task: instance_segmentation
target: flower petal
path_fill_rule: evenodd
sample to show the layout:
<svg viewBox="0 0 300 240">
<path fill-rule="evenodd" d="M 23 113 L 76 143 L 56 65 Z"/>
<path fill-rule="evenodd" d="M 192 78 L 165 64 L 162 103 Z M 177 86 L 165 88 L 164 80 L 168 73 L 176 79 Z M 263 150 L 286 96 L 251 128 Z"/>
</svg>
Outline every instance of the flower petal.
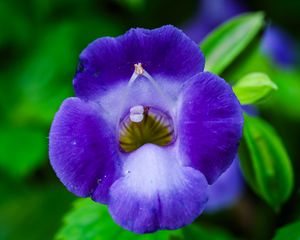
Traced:
<svg viewBox="0 0 300 240">
<path fill-rule="evenodd" d="M 112 134 L 111 128 L 104 122 L 99 113 L 101 110 L 97 104 L 89 102 L 85 102 L 77 98 L 70 98 L 65 100 L 56 115 L 50 130 L 49 149 L 49 153 L 51 164 L 58 177 L 67 188 L 70 191 L 79 196 L 84 197 L 91 195 L 95 191 L 95 197 L 98 202 L 106 202 L 109 188 L 115 178 L 116 172 L 114 162 L 116 158 L 116 142 Z"/>
<path fill-rule="evenodd" d="M 134 64 L 141 63 L 144 69 L 148 72 L 158 81 L 162 80 L 177 81 L 181 82 L 204 70 L 204 58 L 198 46 L 180 30 L 170 25 L 152 30 L 138 28 L 129 30 L 126 34 L 116 38 L 107 37 L 97 39 L 86 48 L 81 54 L 77 73 L 73 82 L 75 90 L 77 96 L 87 99 L 94 99 L 115 85 L 121 82 L 128 82 L 134 70 Z"/>
<path fill-rule="evenodd" d="M 227 208 L 233 205 L 238 201 L 242 194 L 244 186 L 244 183 L 239 165 L 238 158 L 236 158 L 231 165 L 217 180 L 214 184 L 209 186 L 209 199 L 206 207 L 204 212 L 214 212 L 222 209 Z"/>
<path fill-rule="evenodd" d="M 198 171 L 189 167 L 180 166 L 176 158 L 174 149 L 164 148 L 150 144 L 145 144 L 137 150 L 128 155 L 123 169 L 124 175 L 113 184 L 110 191 L 111 198 L 109 204 L 109 209 L 112 216 L 116 222 L 125 228 L 138 233 L 152 232 L 161 229 L 175 229 L 190 223 L 201 213 L 205 206 L 207 199 L 207 183 L 205 177 Z"/>
<path fill-rule="evenodd" d="M 177 118 L 179 147 L 184 156 L 189 156 L 185 160 L 186 164 L 195 168 L 204 174 L 210 184 L 214 182 L 219 175 L 226 170 L 236 155 L 239 142 L 242 135 L 243 118 L 240 104 L 233 92 L 231 86 L 219 77 L 209 72 L 205 72 L 196 76 L 188 82 L 183 90 L 180 100 L 180 105 Z"/>
</svg>

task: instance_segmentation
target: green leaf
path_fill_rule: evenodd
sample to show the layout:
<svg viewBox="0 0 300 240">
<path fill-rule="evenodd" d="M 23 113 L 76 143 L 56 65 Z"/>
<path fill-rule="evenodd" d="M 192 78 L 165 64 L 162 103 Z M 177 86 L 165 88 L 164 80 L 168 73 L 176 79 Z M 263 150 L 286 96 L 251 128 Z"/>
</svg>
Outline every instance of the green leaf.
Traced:
<svg viewBox="0 0 300 240">
<path fill-rule="evenodd" d="M 5 125 L 0 127 L 0 169 L 4 169 L 6 173 L 15 178 L 20 178 L 25 176 L 42 164 L 47 158 L 47 133 L 42 130 L 38 128 L 24 127 L 20 127 Z"/>
<path fill-rule="evenodd" d="M 272 239 L 275 240 L 300 240 L 300 221 L 293 223 L 283 227 L 277 230 L 274 238 Z"/>
<path fill-rule="evenodd" d="M 207 240 L 231 240 L 236 239 L 228 233 L 220 229 L 213 227 L 209 227 L 205 226 L 205 227 L 193 224 L 183 228 L 184 239 L 191 240 L 196 240 L 200 239 Z"/>
<path fill-rule="evenodd" d="M 17 76 L 17 83 L 20 88 L 20 101 L 12 115 L 13 119 L 18 119 L 21 121 L 33 120 L 48 124 L 50 123 L 56 110 L 64 99 L 72 94 L 72 75 L 75 70 L 79 51 L 75 46 L 74 38 L 75 26 L 69 23 L 62 23 L 58 26 L 56 26 L 45 32 L 39 40 L 32 54 L 26 59 Z"/>
<path fill-rule="evenodd" d="M 114 0 L 117 2 L 130 9 L 131 10 L 140 10 L 145 7 L 145 0 Z"/>
<path fill-rule="evenodd" d="M 267 57 L 261 52 L 261 48 L 259 43 L 255 49 L 250 51 L 245 54 L 244 58 L 234 63 L 234 67 L 229 67 L 223 75 L 224 79 L 229 80 L 232 85 L 245 75 L 252 72 L 262 72 L 267 74 L 274 83 L 278 86 L 278 90 L 273 93 L 271 98 L 261 104 L 260 107 L 266 110 L 270 114 L 281 117 L 288 118 L 296 121 L 300 121 L 300 108 L 296 103 L 300 102 L 300 84 L 299 77 L 300 73 L 299 69 L 284 69 L 273 65 Z"/>
<path fill-rule="evenodd" d="M 61 185 L 54 185 L 48 182 L 43 185 L 40 182 L 34 186 L 25 185 L 23 181 L 18 184 L 8 182 L 5 178 L 1 177 L 0 192 L 1 197 L 0 204 L 0 210 L 1 214 L 0 221 L 0 240 L 18 240 L 22 239 L 39 240 L 52 240 L 60 224 L 60 221 L 63 215 L 67 210 L 74 197 L 72 194 L 65 190 L 65 188 Z"/>
<path fill-rule="evenodd" d="M 2 47 L 5 43 L 16 44 L 21 44 L 26 43 L 30 36 L 31 28 L 31 24 L 28 17 L 27 17 L 25 12 L 22 8 L 22 3 L 16 2 L 18 1 L 0 1 L 0 27 L 1 31 L 0 38 L 0 46 Z M 18 7 L 15 6 L 19 3 Z M 16 47 L 16 45 L 13 46 Z"/>
<path fill-rule="evenodd" d="M 86 45 L 98 37 L 105 35 L 115 35 L 118 31 L 110 21 L 106 18 L 94 19 L 78 22 L 68 21 L 64 21 L 47 28 L 38 41 L 31 55 L 26 59 L 17 76 L 17 84 L 20 89 L 20 99 L 19 104 L 13 112 L 12 118 L 23 122 L 30 121 L 36 121 L 49 125 L 53 119 L 54 114 L 57 110 L 64 99 L 73 95 L 72 79 L 76 71 L 76 67 L 78 62 L 78 57 L 80 53 Z"/>
<path fill-rule="evenodd" d="M 255 13 L 249 13 L 238 16 L 220 26 L 204 39 L 200 46 L 204 54 L 206 61 L 205 70 L 218 74 L 222 73 L 229 64 L 245 49 L 258 34 L 262 28 L 264 24 L 264 15 L 260 12 Z"/>
<path fill-rule="evenodd" d="M 250 73 L 242 78 L 233 86 L 233 90 L 237 96 L 241 104 L 252 104 L 257 103 L 262 100 L 269 96 L 274 91 L 278 89 L 276 84 L 272 82 L 268 76 L 266 74 L 262 73 Z"/>
<path fill-rule="evenodd" d="M 294 71 L 288 70 L 283 70 L 277 69 L 272 71 L 271 79 L 275 82 L 278 87 L 278 91 L 275 92 L 270 100 L 264 103 L 264 109 L 269 112 L 271 111 L 276 115 L 283 116 L 286 118 L 294 119 L 299 122 L 300 118 L 300 108 L 298 104 L 294 104 L 300 102 L 300 84 L 299 77 L 300 73 L 299 70 Z"/>
<path fill-rule="evenodd" d="M 276 210 L 289 198 L 293 187 L 293 171 L 289 157 L 279 137 L 273 128 L 269 124 L 258 118 L 250 117 L 245 114 L 244 131 L 244 139 L 241 144 L 241 153 L 240 155 L 242 171 L 247 181 L 254 191 Z"/>
<path fill-rule="evenodd" d="M 74 209 L 67 214 L 64 219 L 64 226 L 60 230 L 56 236 L 56 240 L 91 240 L 89 239 L 98 240 L 164 240 L 168 240 L 172 237 L 181 237 L 181 230 L 173 231 L 161 231 L 151 234 L 138 235 L 123 229 L 123 228 L 114 223 L 108 211 L 106 206 L 95 202 L 89 199 L 80 199 L 75 201 L 74 205 Z"/>
</svg>

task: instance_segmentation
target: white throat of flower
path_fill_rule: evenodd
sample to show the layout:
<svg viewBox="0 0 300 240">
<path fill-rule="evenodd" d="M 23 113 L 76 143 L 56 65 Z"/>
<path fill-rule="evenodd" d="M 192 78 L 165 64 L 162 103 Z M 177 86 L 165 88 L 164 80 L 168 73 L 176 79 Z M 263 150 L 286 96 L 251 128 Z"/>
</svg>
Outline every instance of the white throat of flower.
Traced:
<svg viewBox="0 0 300 240">
<path fill-rule="evenodd" d="M 118 119 L 120 120 L 125 103 L 127 98 L 128 98 L 130 90 L 133 85 L 138 79 L 139 76 L 143 76 L 146 78 L 156 91 L 161 97 L 170 109 L 172 108 L 174 102 L 170 96 L 165 92 L 162 89 L 157 82 L 143 67 L 141 63 L 136 63 L 138 64 L 134 64 L 134 70 L 132 75 L 128 82 L 126 91 L 123 98 L 121 105 L 119 114 Z M 133 122 L 139 123 L 139 122 L 143 121 L 144 115 L 144 106 L 140 105 L 135 105 L 130 108 L 130 120 Z M 117 131 L 119 127 L 119 124 L 117 124 Z"/>
<path fill-rule="evenodd" d="M 143 68 L 141 63 L 137 63 L 139 64 L 134 64 L 134 71 L 128 83 L 128 88 L 130 88 L 135 81 L 136 81 L 139 76 L 144 76 L 153 86 L 157 91 L 160 94 L 168 101 L 170 101 L 169 95 L 168 97 L 165 92 L 163 92 L 159 85 L 157 83 L 155 79 Z"/>
<path fill-rule="evenodd" d="M 173 142 L 175 138 L 175 131 L 172 119 L 169 116 L 167 112 L 173 108 L 174 101 L 160 86 L 150 74 L 143 68 L 141 63 L 134 64 L 134 72 L 129 80 L 121 103 L 117 126 L 117 134 L 120 147 L 124 152 L 130 152 L 147 143 L 155 144 L 161 146 L 166 146 Z M 162 109 L 158 106 L 152 105 L 150 101 L 149 105 L 143 106 L 142 100 L 131 106 L 129 106 L 129 111 L 123 107 L 127 102 L 134 84 L 138 81 L 140 76 L 144 76 L 143 81 L 147 80 L 157 93 L 162 101 L 164 101 Z M 124 116 L 123 116 L 124 110 L 128 113 Z"/>
</svg>

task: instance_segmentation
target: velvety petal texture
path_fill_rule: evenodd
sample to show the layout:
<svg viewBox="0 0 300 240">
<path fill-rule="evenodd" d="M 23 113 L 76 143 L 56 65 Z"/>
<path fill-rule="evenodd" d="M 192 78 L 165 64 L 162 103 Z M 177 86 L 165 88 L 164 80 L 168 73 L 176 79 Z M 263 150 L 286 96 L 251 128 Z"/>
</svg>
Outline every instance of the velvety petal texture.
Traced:
<svg viewBox="0 0 300 240">
<path fill-rule="evenodd" d="M 158 229 L 176 229 L 192 222 L 204 209 L 207 198 L 207 183 L 205 177 L 198 171 L 189 167 L 184 167 L 180 165 L 174 149 L 167 149 L 151 144 L 146 144 L 127 156 L 123 170 L 123 177 L 116 181 L 111 188 L 111 199 L 109 203 L 109 209 L 115 221 L 127 229 L 132 230 L 138 233 L 152 232 Z"/>
<path fill-rule="evenodd" d="M 204 72 L 197 75 L 186 84 L 182 92 L 178 114 L 177 124 L 178 128 L 179 148 L 188 158 L 184 160 L 191 166 L 203 173 L 210 184 L 214 182 L 219 175 L 227 169 L 234 159 L 242 133 L 243 119 L 241 107 L 239 102 L 233 92 L 231 86 L 218 76 L 208 72 Z"/>
<path fill-rule="evenodd" d="M 92 102 L 86 102 L 76 98 L 70 98 L 65 100 L 56 115 L 51 127 L 49 141 L 49 153 L 51 164 L 58 177 L 70 191 L 79 196 L 84 197 L 90 196 L 96 193 L 95 198 L 100 202 L 107 202 L 109 188 L 116 176 L 115 165 L 117 158 L 117 148 L 111 126 L 104 122 L 101 116 L 101 108 L 96 104 Z"/>
<path fill-rule="evenodd" d="M 73 82 L 77 97 L 88 99 L 94 99 L 98 98 L 100 94 L 112 88 L 112 86 L 123 82 L 127 83 L 131 76 L 134 70 L 133 66 L 138 63 L 142 63 L 144 68 L 158 81 L 162 80 L 167 81 L 178 81 L 183 82 L 204 69 L 204 57 L 198 46 L 192 41 L 180 30 L 170 25 L 152 30 L 138 28 L 130 30 L 122 36 L 115 38 L 107 37 L 98 39 L 91 43 L 81 54 L 77 73 Z"/>
</svg>

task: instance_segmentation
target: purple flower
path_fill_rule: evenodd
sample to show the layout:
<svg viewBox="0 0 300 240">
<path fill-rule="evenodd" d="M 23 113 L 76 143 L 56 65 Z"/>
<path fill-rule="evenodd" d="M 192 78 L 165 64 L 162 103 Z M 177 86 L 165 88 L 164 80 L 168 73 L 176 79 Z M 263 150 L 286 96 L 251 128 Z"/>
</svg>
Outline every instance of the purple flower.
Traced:
<svg viewBox="0 0 300 240">
<path fill-rule="evenodd" d="M 203 210 L 207 201 L 208 191 L 208 184 L 212 184 L 227 168 L 234 159 L 242 132 L 243 117 L 241 107 L 230 86 L 223 79 L 209 72 L 204 72 L 204 57 L 197 45 L 181 31 L 172 26 L 165 26 L 154 30 L 132 29 L 124 35 L 116 38 L 106 37 L 95 40 L 81 53 L 79 66 L 73 82 L 77 97 L 66 99 L 56 115 L 51 128 L 49 148 L 51 164 L 59 178 L 68 190 L 81 197 L 90 197 L 95 201 L 108 205 L 110 213 L 115 221 L 125 228 L 138 233 L 152 232 L 161 229 L 176 229 L 192 222 Z"/>
</svg>

